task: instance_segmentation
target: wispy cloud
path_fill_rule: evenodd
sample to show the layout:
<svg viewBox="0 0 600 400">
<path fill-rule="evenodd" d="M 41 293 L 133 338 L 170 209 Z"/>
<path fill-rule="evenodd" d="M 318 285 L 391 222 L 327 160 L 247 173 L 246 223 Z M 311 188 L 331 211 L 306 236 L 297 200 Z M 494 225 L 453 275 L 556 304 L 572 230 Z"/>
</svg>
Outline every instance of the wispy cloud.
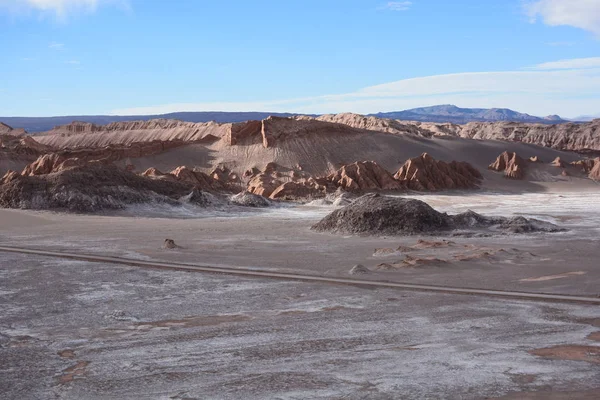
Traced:
<svg viewBox="0 0 600 400">
<path fill-rule="evenodd" d="M 67 19 L 69 15 L 80 13 L 93 13 L 100 7 L 109 5 L 118 7 L 124 9 L 130 9 L 130 5 L 128 0 L 0 0 L 0 6 L 10 11 L 18 13 L 34 11 L 42 16 L 49 15 L 63 21 Z"/>
<path fill-rule="evenodd" d="M 364 88 L 349 93 L 269 101 L 241 102 L 168 104 L 155 106 L 113 110 L 112 114 L 159 114 L 180 111 L 263 111 L 267 112 L 284 111 L 303 113 L 329 113 L 348 112 L 367 113 L 398 110 L 435 104 L 455 104 L 465 107 L 507 107 L 537 115 L 561 114 L 566 117 L 584 114 L 596 114 L 600 108 L 600 64 L 583 59 L 545 63 L 522 70 L 490 72 L 473 72 L 430 76 L 401 80 Z"/>
<path fill-rule="evenodd" d="M 600 57 L 593 57 L 589 58 L 571 59 L 544 63 L 529 68 L 527 69 L 544 70 L 550 70 L 573 69 L 600 68 Z"/>
<path fill-rule="evenodd" d="M 533 1 L 527 1 L 524 6 L 525 11 L 531 19 L 532 23 L 536 22 L 539 17 L 544 23 L 550 26 L 572 26 L 592 32 L 600 39 L 600 1 L 596 0 L 537 0 Z"/>
<path fill-rule="evenodd" d="M 35 59 L 30 57 L 24 57 L 26 58 L 22 58 L 22 61 L 30 62 L 31 61 L 35 61 Z"/>
<path fill-rule="evenodd" d="M 409 10 L 413 3 L 410 1 L 389 1 L 384 5 L 379 8 L 381 9 L 385 9 L 393 11 L 405 11 Z"/>
<path fill-rule="evenodd" d="M 64 62 L 67 64 L 74 65 L 80 65 L 80 61 L 78 60 L 69 60 Z"/>
<path fill-rule="evenodd" d="M 52 49 L 59 50 L 63 50 L 65 45 L 63 44 L 65 43 L 51 42 L 48 47 Z"/>
</svg>

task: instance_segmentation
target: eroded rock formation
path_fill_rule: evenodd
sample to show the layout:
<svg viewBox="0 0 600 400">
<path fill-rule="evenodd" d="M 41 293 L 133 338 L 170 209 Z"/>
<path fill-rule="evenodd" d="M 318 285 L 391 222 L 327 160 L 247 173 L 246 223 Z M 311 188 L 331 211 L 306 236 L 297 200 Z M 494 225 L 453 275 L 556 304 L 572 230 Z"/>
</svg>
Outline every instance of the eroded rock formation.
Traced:
<svg viewBox="0 0 600 400">
<path fill-rule="evenodd" d="M 406 187 L 413 190 L 422 191 L 430 191 L 460 189 L 475 189 L 479 187 L 480 182 L 483 178 L 480 172 L 468 163 L 453 161 L 449 163 L 438 161 L 426 153 L 423 153 L 420 157 L 416 157 L 408 160 L 400 169 L 394 177 Z"/>
<path fill-rule="evenodd" d="M 403 185 L 395 179 L 390 173 L 373 161 L 360 161 L 351 164 L 342 166 L 339 170 L 327 177 L 328 181 L 341 188 L 348 191 L 368 191 L 391 190 L 399 190 L 403 189 Z"/>
<path fill-rule="evenodd" d="M 50 174 L 40 175 L 11 174 L 3 179 L 0 188 L 0 207 L 34 209 L 62 209 L 78 212 L 92 212 L 109 209 L 119 209 L 131 204 L 156 202 L 161 203 L 177 204 L 176 199 L 190 191 L 190 186 L 178 182 L 155 180 L 140 176 L 112 165 L 105 165 L 98 163 L 89 163 L 83 166 L 59 170 Z"/>
<path fill-rule="evenodd" d="M 525 178 L 525 174 L 526 164 L 524 160 L 514 152 L 509 152 L 505 151 L 496 159 L 494 163 L 490 164 L 488 168 L 495 171 L 500 172 L 504 172 L 504 176 L 507 178 L 520 180 Z"/>
</svg>

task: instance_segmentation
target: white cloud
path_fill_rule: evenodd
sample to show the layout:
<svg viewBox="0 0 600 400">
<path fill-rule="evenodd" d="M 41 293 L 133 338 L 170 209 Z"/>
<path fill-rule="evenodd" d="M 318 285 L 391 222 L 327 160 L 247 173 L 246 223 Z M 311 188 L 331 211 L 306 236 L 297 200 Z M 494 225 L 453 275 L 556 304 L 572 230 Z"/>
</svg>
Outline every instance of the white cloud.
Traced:
<svg viewBox="0 0 600 400">
<path fill-rule="evenodd" d="M 600 38 L 600 0 L 536 0 L 525 4 L 525 10 L 534 23 L 539 16 L 545 24 L 552 26 L 571 26 L 583 29 L 594 33 Z"/>
<path fill-rule="evenodd" d="M 465 107 L 505 107 L 536 115 L 559 114 L 566 117 L 587 114 L 596 114 L 600 108 L 600 64 L 593 64 L 580 60 L 565 60 L 557 62 L 541 64 L 532 68 L 514 71 L 478 72 L 429 76 L 402 80 L 364 88 L 350 93 L 271 101 L 206 103 L 173 104 L 113 110 L 112 114 L 159 114 L 180 111 L 263 111 L 268 112 L 285 111 L 303 113 L 332 113 L 345 112 L 370 113 L 382 111 L 392 111 L 437 104 L 454 104 Z M 559 68 L 547 68 L 553 64 L 558 64 Z"/>
<path fill-rule="evenodd" d="M 63 44 L 65 43 L 51 42 L 48 47 L 52 49 L 59 50 L 63 50 L 65 45 Z"/>
<path fill-rule="evenodd" d="M 386 9 L 394 11 L 404 11 L 409 10 L 411 6 L 413 3 L 410 1 L 390 1 L 385 4 L 385 5 L 380 8 L 382 9 Z"/>
<path fill-rule="evenodd" d="M 50 14 L 61 20 L 65 20 L 68 15 L 75 13 L 92 13 L 102 6 L 111 5 L 129 9 L 129 4 L 127 0 L 0 0 L 0 5 L 9 10 L 15 12 L 37 11 L 42 15 Z"/>
<path fill-rule="evenodd" d="M 76 65 L 78 65 L 80 64 L 80 61 L 76 60 L 69 60 L 64 62 L 67 64 Z"/>
<path fill-rule="evenodd" d="M 549 62 L 540 64 L 530 68 L 532 69 L 543 70 L 573 69 L 598 68 L 600 67 L 600 57 L 593 57 L 587 58 L 565 60 L 561 60 L 553 62 Z"/>
</svg>

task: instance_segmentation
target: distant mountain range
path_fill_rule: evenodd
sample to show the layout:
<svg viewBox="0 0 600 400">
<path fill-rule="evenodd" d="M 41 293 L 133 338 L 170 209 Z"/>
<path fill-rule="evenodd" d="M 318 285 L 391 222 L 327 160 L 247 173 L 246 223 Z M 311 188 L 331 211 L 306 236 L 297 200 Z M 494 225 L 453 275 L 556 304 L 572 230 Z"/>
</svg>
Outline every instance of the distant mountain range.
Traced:
<svg viewBox="0 0 600 400">
<path fill-rule="evenodd" d="M 452 105 L 439 105 L 435 106 L 418 108 L 402 111 L 372 114 L 374 116 L 384 118 L 428 122 L 437 122 L 441 123 L 448 122 L 460 124 L 471 122 L 491 122 L 508 121 L 528 123 L 539 123 L 550 124 L 568 122 L 557 115 L 553 115 L 545 117 L 538 117 L 508 109 L 498 108 L 487 109 L 475 108 L 462 108 Z"/>
<path fill-rule="evenodd" d="M 56 126 L 69 124 L 74 121 L 79 121 L 93 123 L 99 125 L 105 125 L 114 122 L 134 121 L 155 119 L 159 118 L 170 119 L 175 119 L 190 122 L 206 122 L 213 121 L 221 123 L 226 123 L 241 122 L 249 120 L 261 120 L 270 116 L 277 116 L 288 117 L 298 114 L 286 113 L 260 112 L 179 112 L 159 115 L 112 116 L 114 115 L 90 115 L 68 116 L 42 117 L 0 117 L 0 121 L 14 128 L 22 128 L 31 133 L 48 131 Z"/>
<path fill-rule="evenodd" d="M 261 120 L 271 115 L 286 117 L 299 114 L 285 113 L 253 112 L 180 112 L 160 115 L 112 116 L 107 115 L 85 116 L 30 117 L 0 117 L 0 121 L 14 128 L 22 128 L 31 133 L 47 131 L 56 126 L 68 124 L 74 121 L 80 121 L 103 125 L 113 122 L 156 119 L 154 118 L 176 119 L 191 122 L 206 122 L 213 121 L 222 123 L 233 122 L 240 122 L 248 120 Z M 506 109 L 494 108 L 490 109 L 470 108 L 462 108 L 452 105 L 439 105 L 401 111 L 371 114 L 377 117 L 403 120 L 444 123 L 448 122 L 460 124 L 471 122 L 487 122 L 510 121 L 528 123 L 537 123 L 550 124 L 570 122 L 556 115 L 544 117 L 538 117 Z M 587 116 L 576 120 L 581 121 L 590 120 L 594 118 Z"/>
<path fill-rule="evenodd" d="M 595 119 L 600 119 L 600 114 L 595 114 L 597 115 L 587 115 L 578 117 L 573 119 L 575 121 L 583 122 L 587 122 L 591 121 Z"/>
</svg>

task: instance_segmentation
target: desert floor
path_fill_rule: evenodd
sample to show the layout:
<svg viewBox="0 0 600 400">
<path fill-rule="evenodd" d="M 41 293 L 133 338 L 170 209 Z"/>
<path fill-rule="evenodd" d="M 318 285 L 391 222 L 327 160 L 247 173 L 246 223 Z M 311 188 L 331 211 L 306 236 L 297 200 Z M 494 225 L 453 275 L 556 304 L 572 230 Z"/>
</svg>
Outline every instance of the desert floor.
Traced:
<svg viewBox="0 0 600 400">
<path fill-rule="evenodd" d="M 62 398 L 265 399 L 336 398 L 363 399 L 598 398 L 600 391 L 600 309 L 592 305 L 507 300 L 494 298 L 298 282 L 150 269 L 0 252 L 0 390 L 7 399 Z M 349 237 L 311 232 L 310 226 L 331 211 L 330 207 L 314 205 L 277 207 L 264 210 L 207 211 L 194 208 L 137 207 L 111 215 L 78 215 L 44 212 L 0 210 L 0 245 L 145 259 L 345 277 L 354 264 L 362 264 L 374 271 L 360 279 L 591 296 L 600 295 L 600 192 L 558 192 L 521 194 L 485 193 L 417 196 L 440 210 L 454 213 L 470 209 L 488 215 L 525 215 L 547 220 L 569 229 L 566 233 L 483 237 Z M 161 248 L 164 238 L 171 238 L 183 248 L 171 250 Z M 400 264 L 408 256 L 416 265 Z"/>
</svg>

